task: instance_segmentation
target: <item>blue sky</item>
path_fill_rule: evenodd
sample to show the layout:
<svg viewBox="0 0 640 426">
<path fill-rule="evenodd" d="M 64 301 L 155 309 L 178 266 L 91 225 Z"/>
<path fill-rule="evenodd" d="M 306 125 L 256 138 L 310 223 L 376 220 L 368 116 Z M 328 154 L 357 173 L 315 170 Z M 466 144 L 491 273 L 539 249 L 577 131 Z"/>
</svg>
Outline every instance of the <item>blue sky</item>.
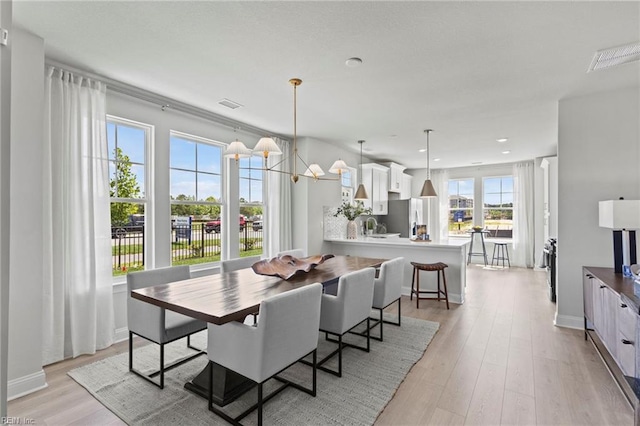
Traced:
<svg viewBox="0 0 640 426">
<path fill-rule="evenodd" d="M 196 142 L 177 136 L 171 136 L 170 141 L 170 193 L 174 198 L 182 194 L 195 197 L 199 200 L 205 200 L 212 196 L 220 200 L 222 196 L 222 183 L 221 174 L 223 147 Z M 113 162 L 116 144 L 130 160 L 132 164 L 131 170 L 135 174 L 142 192 L 141 197 L 144 197 L 145 186 L 144 175 L 145 143 L 145 130 L 127 125 L 107 123 L 107 134 L 109 159 Z M 240 160 L 240 197 L 250 202 L 262 203 L 262 157 L 252 157 Z M 109 166 L 110 178 L 115 175 L 115 164 L 111 162 Z M 249 167 L 256 170 L 242 169 Z"/>
</svg>

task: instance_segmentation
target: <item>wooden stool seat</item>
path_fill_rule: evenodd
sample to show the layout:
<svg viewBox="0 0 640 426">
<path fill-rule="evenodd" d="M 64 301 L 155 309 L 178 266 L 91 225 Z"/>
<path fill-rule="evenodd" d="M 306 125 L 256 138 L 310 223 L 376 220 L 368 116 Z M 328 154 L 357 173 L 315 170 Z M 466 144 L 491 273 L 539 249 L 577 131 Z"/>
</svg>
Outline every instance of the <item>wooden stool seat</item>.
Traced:
<svg viewBox="0 0 640 426">
<path fill-rule="evenodd" d="M 449 309 L 448 293 L 446 282 L 445 269 L 449 266 L 446 264 L 441 262 L 425 264 L 426 263 L 410 262 L 413 267 L 412 285 L 411 288 L 410 301 L 415 293 L 416 297 L 416 306 L 419 310 L 419 300 L 445 300 L 446 302 L 447 309 Z M 420 290 L 419 285 L 419 271 L 436 271 L 437 275 L 437 285 L 438 283 L 437 291 L 430 291 Z M 436 294 L 436 297 L 421 297 L 421 294 Z M 442 278 L 444 290 L 441 290 L 440 279 L 441 274 Z"/>
</svg>

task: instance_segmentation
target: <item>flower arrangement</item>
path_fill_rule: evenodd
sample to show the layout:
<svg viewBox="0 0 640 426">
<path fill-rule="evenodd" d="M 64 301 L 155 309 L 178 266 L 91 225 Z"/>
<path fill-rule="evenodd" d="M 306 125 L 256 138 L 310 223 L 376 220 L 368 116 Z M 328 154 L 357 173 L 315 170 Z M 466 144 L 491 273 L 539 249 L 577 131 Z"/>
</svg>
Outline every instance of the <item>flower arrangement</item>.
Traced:
<svg viewBox="0 0 640 426">
<path fill-rule="evenodd" d="M 341 215 L 345 216 L 349 221 L 353 221 L 358 217 L 362 215 L 368 215 L 372 213 L 372 208 L 365 208 L 363 203 L 360 201 L 356 201 L 355 204 L 345 202 L 339 207 L 333 217 L 337 217 Z"/>
</svg>

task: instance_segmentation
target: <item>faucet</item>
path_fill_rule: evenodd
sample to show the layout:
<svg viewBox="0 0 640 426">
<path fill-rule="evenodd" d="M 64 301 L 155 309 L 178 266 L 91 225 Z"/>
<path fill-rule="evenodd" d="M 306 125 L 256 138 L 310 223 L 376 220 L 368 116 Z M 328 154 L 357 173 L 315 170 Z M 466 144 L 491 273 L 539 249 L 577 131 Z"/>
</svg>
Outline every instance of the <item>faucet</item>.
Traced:
<svg viewBox="0 0 640 426">
<path fill-rule="evenodd" d="M 378 224 L 376 219 L 372 216 L 371 216 L 367 218 L 365 224 L 366 235 L 370 235 L 376 233 L 377 228 Z M 369 231 L 369 227 L 368 225 L 370 220 L 373 220 L 374 224 L 373 230 Z"/>
</svg>

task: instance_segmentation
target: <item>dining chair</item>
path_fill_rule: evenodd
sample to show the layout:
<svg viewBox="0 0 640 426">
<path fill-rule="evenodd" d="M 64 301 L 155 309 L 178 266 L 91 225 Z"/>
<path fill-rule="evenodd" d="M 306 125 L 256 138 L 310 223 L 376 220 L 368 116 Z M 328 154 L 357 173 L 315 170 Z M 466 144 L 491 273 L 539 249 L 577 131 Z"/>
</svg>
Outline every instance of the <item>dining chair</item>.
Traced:
<svg viewBox="0 0 640 426">
<path fill-rule="evenodd" d="M 344 346 L 352 347 L 366 352 L 370 352 L 370 313 L 373 299 L 375 272 L 375 268 L 367 268 L 343 275 L 339 278 L 336 295 L 322 294 L 320 325 L 319 330 L 325 333 L 325 339 L 338 344 L 338 348 L 318 362 L 317 368 L 337 376 L 342 377 L 342 352 Z M 366 347 L 344 342 L 342 336 L 366 320 L 367 326 L 364 334 L 367 339 Z M 332 358 L 338 354 L 338 371 L 332 370 L 323 365 Z M 330 339 L 328 335 L 336 336 L 338 340 Z"/>
<path fill-rule="evenodd" d="M 382 263 L 380 269 L 379 276 L 374 281 L 374 290 L 372 308 L 379 311 L 379 318 L 373 319 L 375 322 L 371 323 L 371 328 L 375 328 L 378 324 L 380 327 L 380 332 L 379 337 L 371 336 L 374 340 L 383 341 L 383 323 L 401 326 L 401 297 L 402 285 L 404 278 L 404 266 L 405 262 L 403 257 L 398 257 Z M 398 315 L 397 322 L 389 321 L 383 319 L 383 310 L 395 302 L 398 304 Z"/>
<path fill-rule="evenodd" d="M 305 252 L 303 249 L 293 249 L 291 250 L 282 251 L 278 253 L 277 252 L 277 257 L 280 257 L 285 255 L 289 255 L 296 258 L 302 258 L 306 257 Z"/>
<path fill-rule="evenodd" d="M 221 273 L 236 271 L 242 269 L 250 268 L 253 264 L 261 260 L 261 255 L 255 255 L 257 256 L 242 257 L 234 259 L 225 260 L 220 262 Z"/>
<path fill-rule="evenodd" d="M 207 329 L 207 323 L 151 304 L 131 297 L 131 291 L 151 286 L 189 279 L 190 278 L 189 265 L 127 273 L 127 315 L 129 334 L 129 371 L 141 377 L 162 389 L 164 385 L 164 373 L 169 370 L 207 352 L 191 346 L 190 336 L 194 333 Z M 133 335 L 138 336 L 160 345 L 160 369 L 150 373 L 143 373 L 133 367 Z M 187 347 L 198 352 L 168 365 L 164 364 L 164 346 L 169 343 L 187 336 Z M 159 382 L 153 379 L 159 375 Z"/>
<path fill-rule="evenodd" d="M 316 363 L 322 287 L 321 283 L 315 283 L 269 297 L 260 303 L 261 319 L 257 326 L 250 326 L 237 322 L 230 322 L 223 325 L 208 324 L 208 351 L 210 363 L 216 363 L 253 381 L 258 388 L 258 402 L 234 418 L 215 406 L 210 392 L 208 404 L 209 409 L 230 423 L 237 424 L 245 417 L 257 408 L 258 426 L 263 422 L 263 404 L 285 388 L 291 386 L 315 397 L 317 385 Z M 277 375 L 310 354 L 312 355 L 312 385 L 311 390 Z M 284 383 L 267 396 L 263 396 L 263 384 L 272 378 Z M 210 368 L 209 389 L 214 386 L 213 368 Z"/>
</svg>

